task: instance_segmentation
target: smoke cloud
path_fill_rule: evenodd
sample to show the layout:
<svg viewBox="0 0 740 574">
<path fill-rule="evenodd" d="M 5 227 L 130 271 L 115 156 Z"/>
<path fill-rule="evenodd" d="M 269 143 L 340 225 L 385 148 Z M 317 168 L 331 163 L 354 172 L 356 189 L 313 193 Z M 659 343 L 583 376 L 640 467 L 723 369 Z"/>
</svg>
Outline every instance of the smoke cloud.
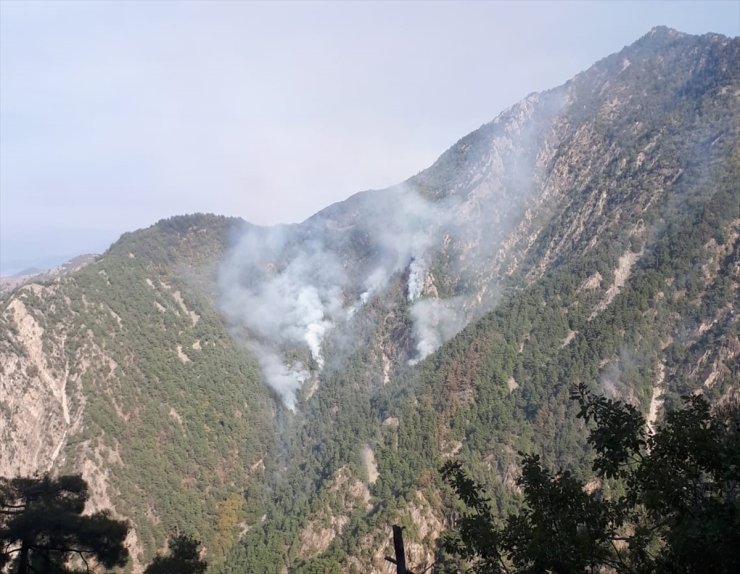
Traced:
<svg viewBox="0 0 740 574">
<path fill-rule="evenodd" d="M 266 228 L 250 226 L 245 229 L 223 263 L 219 278 L 221 309 L 234 325 L 258 360 L 267 383 L 279 394 L 286 406 L 295 408 L 296 393 L 303 383 L 324 367 L 323 342 L 332 329 L 347 322 L 374 296 L 382 292 L 394 274 L 408 270 L 407 296 L 411 303 L 419 359 L 429 354 L 459 329 L 454 305 L 422 298 L 428 268 L 427 254 L 439 240 L 441 228 L 451 225 L 451 210 L 442 202 L 430 202 L 412 189 L 398 187 L 391 190 L 358 194 L 343 204 L 333 206 L 300 225 Z M 302 348 L 309 352 L 313 362 L 309 365 L 287 359 L 291 351 Z"/>
<path fill-rule="evenodd" d="M 315 368 L 322 369 L 324 362 L 321 347 L 325 336 L 335 323 L 345 317 L 342 293 L 347 281 L 344 272 L 335 255 L 319 241 L 296 242 L 291 227 L 262 228 L 250 227 L 242 236 L 223 264 L 220 275 L 221 306 L 227 317 L 235 324 L 245 329 L 249 348 L 257 357 L 266 380 L 281 397 L 286 405 L 292 408 L 295 403 L 295 392 L 310 375 L 310 370 L 300 362 L 291 363 L 280 358 L 282 351 L 302 345 L 309 350 Z"/>
<path fill-rule="evenodd" d="M 278 393 L 286 407 L 293 411 L 295 410 L 295 397 L 302 384 L 310 377 L 310 373 L 301 362 L 289 364 L 269 347 L 253 340 L 248 342 L 248 347 L 256 357 L 266 381 Z"/>
<path fill-rule="evenodd" d="M 416 302 L 411 309 L 411 315 L 413 319 L 413 329 L 416 342 L 417 356 L 409 360 L 409 364 L 415 364 L 437 350 L 441 345 L 459 332 L 464 326 L 464 315 L 462 307 L 463 299 L 459 297 L 446 300 L 435 298 L 423 299 Z"/>
<path fill-rule="evenodd" d="M 416 353 L 407 359 L 412 365 L 428 356 L 473 318 L 496 304 L 496 266 L 505 239 L 520 219 L 535 189 L 540 167 L 547 165 L 555 145 L 541 145 L 550 132 L 546 130 L 566 101 L 563 89 L 544 96 L 532 95 L 454 145 L 432 167 L 397 187 L 360 193 L 327 208 L 298 225 L 265 228 L 246 226 L 225 260 L 220 273 L 221 309 L 258 359 L 267 382 L 291 409 L 296 405 L 296 393 L 305 381 L 317 377 L 327 362 L 324 346 L 330 333 L 341 328 L 342 339 L 353 337 L 350 323 L 374 297 L 382 297 L 390 282 L 405 278 L 405 301 L 395 301 L 408 309 Z M 338 339 L 330 347 L 351 348 L 352 342 Z"/>
</svg>

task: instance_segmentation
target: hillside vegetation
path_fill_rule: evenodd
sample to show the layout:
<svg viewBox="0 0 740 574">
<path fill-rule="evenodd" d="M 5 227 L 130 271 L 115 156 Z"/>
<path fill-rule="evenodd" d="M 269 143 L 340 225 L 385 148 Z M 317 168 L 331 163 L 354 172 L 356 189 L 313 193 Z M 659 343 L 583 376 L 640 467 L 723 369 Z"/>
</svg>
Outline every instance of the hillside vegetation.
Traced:
<svg viewBox="0 0 740 574">
<path fill-rule="evenodd" d="M 91 487 L 93 503 L 100 508 L 110 508 L 136 525 L 134 544 L 145 551 L 138 560 L 145 563 L 170 533 L 186 526 L 207 541 L 212 556 L 223 556 L 233 542 L 245 518 L 245 505 L 241 493 L 259 471 L 259 462 L 274 442 L 269 400 L 252 359 L 231 340 L 213 305 L 215 263 L 223 252 L 233 220 L 210 216 L 187 216 L 162 221 L 150 229 L 124 235 L 105 255 L 75 274 L 45 285 L 26 285 L 4 302 L 2 321 L 3 386 L 5 399 L 2 456 L 4 473 L 28 474 L 51 467 L 63 471 L 81 471 Z M 12 387 L 30 380 L 37 384 L 22 394 L 11 392 Z"/>
</svg>

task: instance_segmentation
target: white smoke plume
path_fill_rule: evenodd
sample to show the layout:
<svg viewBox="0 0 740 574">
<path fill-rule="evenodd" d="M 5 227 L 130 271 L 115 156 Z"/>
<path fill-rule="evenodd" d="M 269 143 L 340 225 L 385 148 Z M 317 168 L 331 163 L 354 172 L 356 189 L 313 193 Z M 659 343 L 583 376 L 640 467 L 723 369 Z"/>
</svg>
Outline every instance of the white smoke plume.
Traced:
<svg viewBox="0 0 740 574">
<path fill-rule="evenodd" d="M 260 363 L 266 381 L 280 395 L 287 406 L 293 407 L 295 403 L 295 392 L 309 376 L 309 371 L 302 365 L 288 365 L 280 358 L 281 350 L 289 346 L 306 345 L 318 369 L 323 368 L 322 341 L 334 322 L 344 317 L 342 290 L 346 280 L 343 271 L 334 255 L 317 240 L 294 245 L 289 228 L 248 228 L 224 263 L 220 272 L 221 308 L 233 323 L 246 330 L 250 348 Z"/>
<path fill-rule="evenodd" d="M 257 358 L 264 376 L 269 385 L 278 393 L 286 407 L 295 412 L 295 401 L 296 393 L 304 382 L 309 378 L 310 374 L 300 362 L 290 365 L 286 365 L 283 359 L 276 353 L 267 347 L 253 340 L 248 343 L 248 347 Z"/>
<path fill-rule="evenodd" d="M 422 294 L 425 282 L 426 272 L 426 266 L 421 259 L 414 259 L 409 266 L 409 274 L 407 290 L 407 296 L 409 301 L 413 301 L 419 298 Z"/>
<path fill-rule="evenodd" d="M 411 309 L 411 313 L 413 320 L 413 326 L 416 343 L 417 356 L 410 360 L 409 364 L 415 364 L 437 350 L 442 344 L 450 339 L 464 327 L 464 315 L 462 311 L 462 298 L 456 298 L 444 300 L 435 298 L 418 300 Z"/>
<path fill-rule="evenodd" d="M 396 188 L 382 192 L 360 194 L 353 198 L 363 215 L 340 227 L 330 214 L 320 214 L 300 226 L 284 226 L 272 228 L 248 227 L 224 261 L 219 278 L 222 310 L 247 340 L 250 350 L 256 355 L 267 383 L 279 394 L 287 406 L 294 408 L 297 389 L 311 376 L 310 369 L 322 369 L 324 365 L 323 342 L 331 329 L 349 320 L 370 298 L 383 290 L 394 273 L 409 269 L 408 299 L 420 303 L 427 271 L 426 254 L 439 240 L 441 228 L 449 222 L 451 211 L 441 204 L 428 201 L 412 190 Z M 415 330 L 419 338 L 420 354 L 425 356 L 445 340 L 449 330 L 441 324 L 451 318 L 453 311 L 434 308 L 434 317 L 427 317 L 430 307 L 423 305 L 413 310 L 413 318 L 421 323 Z M 314 362 L 313 367 L 288 364 L 283 358 L 287 349 L 302 346 L 309 350 Z M 356 255 L 352 237 L 366 238 L 372 247 L 368 261 Z"/>
</svg>

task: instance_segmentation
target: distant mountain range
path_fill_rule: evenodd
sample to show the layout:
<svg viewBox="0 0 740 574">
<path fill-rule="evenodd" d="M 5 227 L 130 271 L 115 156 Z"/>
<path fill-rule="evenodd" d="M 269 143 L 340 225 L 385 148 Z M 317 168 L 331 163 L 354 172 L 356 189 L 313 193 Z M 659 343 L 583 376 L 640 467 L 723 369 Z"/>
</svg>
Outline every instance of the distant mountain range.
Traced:
<svg viewBox="0 0 740 574">
<path fill-rule="evenodd" d="M 7 276 L 0 277 L 0 293 L 14 288 L 24 283 L 32 281 L 37 281 L 42 282 L 50 280 L 61 275 L 75 271 L 95 260 L 96 255 L 90 254 L 86 254 L 68 258 L 65 262 L 60 265 L 53 266 L 53 265 L 43 268 L 32 267 L 19 270 Z"/>
<path fill-rule="evenodd" d="M 437 556 L 437 538 L 453 523 L 458 507 L 436 471 L 451 456 L 462 459 L 474 477 L 488 484 L 493 507 L 502 512 L 517 505 L 518 451 L 539 453 L 546 463 L 586 477 L 590 466 L 583 429 L 567 396 L 571 385 L 580 382 L 638 405 L 653 425 L 688 392 L 701 392 L 717 403 L 740 393 L 740 341 L 736 309 L 740 264 L 740 39 L 716 35 L 694 36 L 657 28 L 553 90 L 531 95 L 453 145 L 430 168 L 390 189 L 364 191 L 321 211 L 301 224 L 266 228 L 215 215 L 178 216 L 122 236 L 107 252 L 68 273 L 34 279 L 0 295 L 0 472 L 4 475 L 77 471 L 91 483 L 95 508 L 110 508 L 136 526 L 130 540 L 136 572 L 174 531 L 191 533 L 204 542 L 214 572 L 385 572 L 392 524 L 406 525 L 407 551 L 417 569 Z"/>
</svg>

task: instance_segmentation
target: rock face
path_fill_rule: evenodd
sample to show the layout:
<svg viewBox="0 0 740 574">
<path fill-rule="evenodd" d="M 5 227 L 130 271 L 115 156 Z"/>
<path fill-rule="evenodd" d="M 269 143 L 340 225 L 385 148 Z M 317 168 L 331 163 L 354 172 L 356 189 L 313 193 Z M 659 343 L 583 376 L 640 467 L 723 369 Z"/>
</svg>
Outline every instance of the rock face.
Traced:
<svg viewBox="0 0 740 574">
<path fill-rule="evenodd" d="M 737 391 L 738 338 L 736 314 L 740 226 L 740 40 L 711 35 L 698 38 L 660 27 L 554 90 L 530 96 L 453 145 L 433 166 L 392 189 L 361 192 L 297 225 L 265 229 L 213 216 L 180 216 L 122 237 L 105 255 L 73 273 L 18 287 L 0 299 L 0 474 L 77 471 L 91 482 L 96 507 L 109 508 L 134 523 L 136 569 L 176 530 L 192 532 L 207 546 L 209 561 L 226 562 L 239 571 L 330 571 L 339 564 L 348 571 L 384 572 L 391 523 L 403 523 L 417 564 L 432 562 L 439 535 L 455 518 L 435 473 L 441 461 L 453 456 L 466 460 L 481 479 L 490 480 L 500 510 L 516 488 L 517 449 L 539 449 L 553 465 L 583 465 L 583 445 L 567 401 L 567 385 L 582 380 L 601 385 L 602 391 L 640 404 L 653 426 L 682 393 L 700 390 L 715 400 L 729 400 Z"/>
<path fill-rule="evenodd" d="M 8 345 L 1 359 L 4 366 L 0 391 L 5 398 L 4 404 L 10 416 L 4 420 L 0 460 L 5 464 L 1 470 L 4 476 L 28 475 L 38 471 L 50 469 L 59 455 L 71 423 L 67 387 L 69 379 L 68 372 L 60 372 L 51 366 L 53 357 L 47 357 L 43 349 L 42 338 L 45 330 L 29 311 L 23 301 L 27 294 L 43 294 L 44 288 L 34 285 L 27 288 L 4 309 L 3 322 L 9 332 Z"/>
</svg>

